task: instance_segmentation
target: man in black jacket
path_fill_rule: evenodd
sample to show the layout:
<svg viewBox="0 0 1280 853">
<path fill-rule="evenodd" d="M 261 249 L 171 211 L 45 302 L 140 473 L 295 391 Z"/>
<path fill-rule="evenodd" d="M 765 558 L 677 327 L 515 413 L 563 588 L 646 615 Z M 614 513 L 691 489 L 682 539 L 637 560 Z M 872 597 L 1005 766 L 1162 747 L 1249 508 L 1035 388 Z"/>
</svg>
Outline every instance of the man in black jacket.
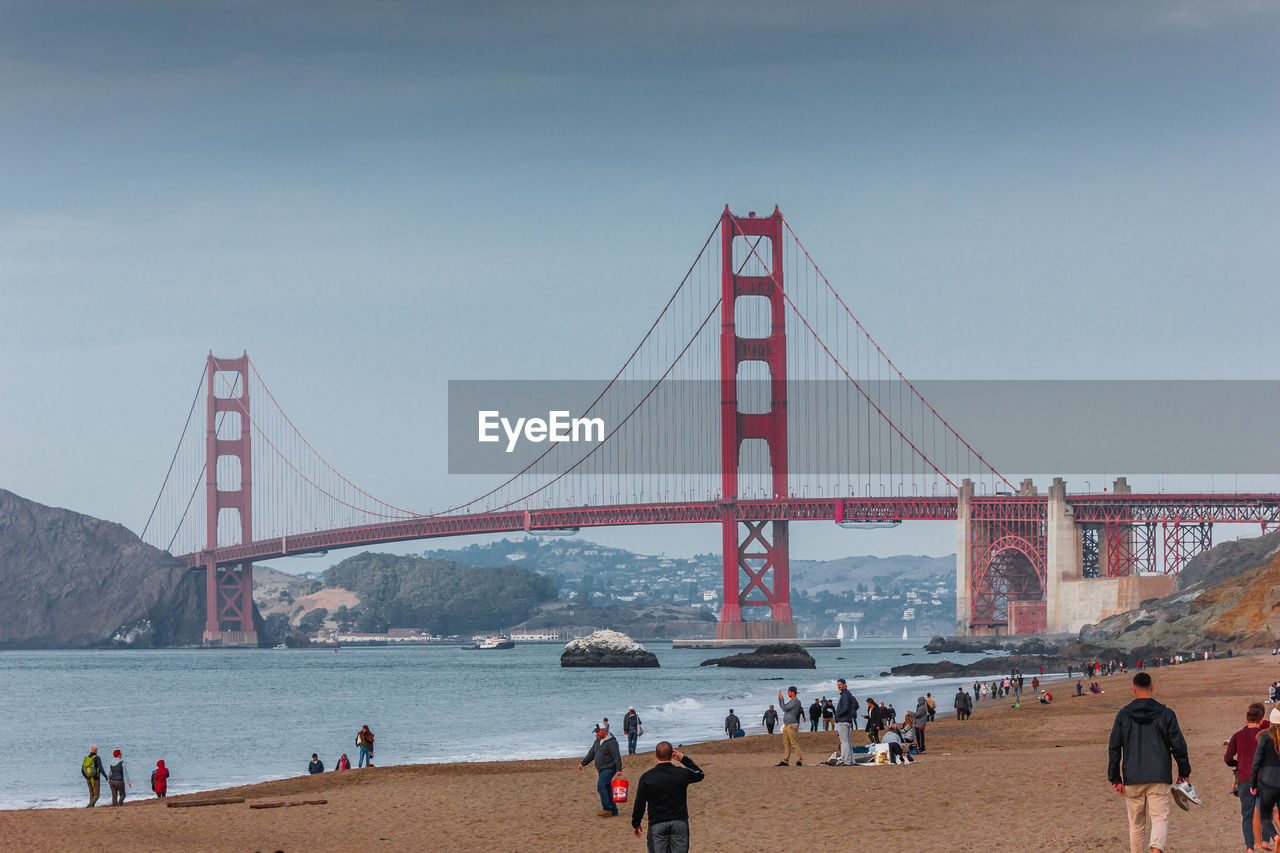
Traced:
<svg viewBox="0 0 1280 853">
<path fill-rule="evenodd" d="M 1152 679 L 1144 670 L 1133 677 L 1133 692 L 1136 698 L 1117 713 L 1109 741 L 1108 778 L 1114 790 L 1126 797 L 1131 853 L 1143 853 L 1147 850 L 1146 825 L 1150 820 L 1150 850 L 1161 853 L 1165 850 L 1171 785 L 1173 781 L 1170 764 L 1171 758 L 1177 765 L 1177 782 L 1186 781 L 1191 771 L 1186 743 L 1173 711 L 1152 698 Z"/>
<path fill-rule="evenodd" d="M 704 774 L 691 759 L 676 749 L 667 741 L 661 741 L 656 746 L 655 757 L 659 763 L 641 776 L 636 787 L 632 818 L 634 836 L 641 837 L 640 826 L 647 805 L 649 811 L 648 850 L 654 853 L 688 853 L 690 839 L 687 800 L 687 786 L 703 780 Z M 673 764 L 673 759 L 684 766 L 679 768 Z"/>
<path fill-rule="evenodd" d="M 594 761 L 598 773 L 597 788 L 601 804 L 600 817 L 618 816 L 619 811 L 612 798 L 612 779 L 622 768 L 619 745 L 616 740 L 609 732 L 607 728 L 596 726 L 595 731 L 596 738 L 583 760 L 577 765 L 579 771 Z"/>
</svg>

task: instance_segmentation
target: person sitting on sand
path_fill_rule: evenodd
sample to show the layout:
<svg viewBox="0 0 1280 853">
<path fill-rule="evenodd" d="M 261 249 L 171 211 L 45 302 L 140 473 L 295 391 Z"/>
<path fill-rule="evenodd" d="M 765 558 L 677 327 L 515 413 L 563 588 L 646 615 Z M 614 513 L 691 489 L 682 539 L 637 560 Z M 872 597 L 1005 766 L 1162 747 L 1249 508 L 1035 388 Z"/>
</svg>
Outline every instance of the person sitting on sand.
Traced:
<svg viewBox="0 0 1280 853">
<path fill-rule="evenodd" d="M 1041 695 L 1039 700 L 1041 704 L 1046 705 L 1050 704 L 1053 700 L 1052 693 L 1046 690 L 1044 694 Z"/>
</svg>

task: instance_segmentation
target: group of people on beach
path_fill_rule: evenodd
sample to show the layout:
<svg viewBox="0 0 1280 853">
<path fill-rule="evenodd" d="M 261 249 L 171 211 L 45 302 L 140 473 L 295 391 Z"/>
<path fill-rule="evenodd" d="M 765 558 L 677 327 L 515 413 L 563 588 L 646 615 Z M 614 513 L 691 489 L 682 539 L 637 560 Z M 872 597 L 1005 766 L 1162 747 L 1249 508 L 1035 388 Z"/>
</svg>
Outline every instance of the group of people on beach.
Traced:
<svg viewBox="0 0 1280 853">
<path fill-rule="evenodd" d="M 122 749 L 113 750 L 111 763 L 105 767 L 100 758 L 97 745 L 91 745 L 88 753 L 82 762 L 81 773 L 87 784 L 89 792 L 89 801 L 86 807 L 91 808 L 95 806 L 99 798 L 102 779 L 106 779 L 112 795 L 112 806 L 124 805 L 128 789 L 133 788 L 124 761 Z M 167 795 L 167 782 L 170 774 L 163 759 L 157 761 L 156 766 L 151 775 L 151 788 L 157 797 L 162 798 Z"/>
<path fill-rule="evenodd" d="M 106 780 L 111 792 L 113 806 L 123 805 L 128 791 L 132 786 L 124 761 L 122 750 L 116 748 L 112 754 L 113 760 L 105 767 L 100 757 L 97 745 L 91 745 L 88 753 L 82 762 L 81 773 L 88 786 L 89 800 L 87 807 L 94 807 L 99 799 L 102 779 Z M 356 744 L 359 749 L 359 766 L 373 766 L 373 756 L 374 736 L 368 725 L 364 725 L 356 735 Z M 166 798 L 170 772 L 161 758 L 150 776 L 151 787 L 157 798 Z M 326 768 L 316 753 L 312 753 L 308 768 L 309 774 L 323 773 Z M 346 753 L 342 753 L 335 766 L 335 770 L 350 769 L 351 765 Z"/>
<path fill-rule="evenodd" d="M 359 750 L 358 763 L 357 767 L 373 766 L 374 734 L 366 723 L 356 734 L 355 744 Z M 325 765 L 316 752 L 311 754 L 311 760 L 308 765 L 308 774 L 313 775 L 325 772 Z M 335 764 L 334 771 L 351 769 L 350 759 L 344 751 Z"/>
</svg>

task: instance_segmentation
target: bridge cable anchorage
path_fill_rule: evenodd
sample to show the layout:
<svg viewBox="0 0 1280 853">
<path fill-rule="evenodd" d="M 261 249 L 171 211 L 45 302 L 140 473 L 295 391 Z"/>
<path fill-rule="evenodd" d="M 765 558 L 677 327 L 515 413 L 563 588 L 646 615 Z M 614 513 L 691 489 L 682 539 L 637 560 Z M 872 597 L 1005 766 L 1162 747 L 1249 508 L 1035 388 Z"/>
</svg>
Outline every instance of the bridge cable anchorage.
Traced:
<svg viewBox="0 0 1280 853">
<path fill-rule="evenodd" d="M 645 334 L 620 368 L 582 413 L 583 417 L 589 415 L 632 364 L 688 282 L 705 254 L 708 247 L 719 231 L 719 219 L 684 276 Z M 556 445 L 551 444 L 522 469 L 502 483 L 473 499 L 433 514 L 429 517 L 445 516 L 468 509 L 493 496 L 531 471 L 539 462 L 553 451 Z M 502 506 L 509 506 L 543 490 L 539 489 L 532 493 L 510 501 Z M 692 337 L 690 344 L 696 339 L 706 321 L 705 320 Z"/>
<path fill-rule="evenodd" d="M 201 396 L 205 380 L 205 370 L 202 366 L 200 379 L 182 431 L 167 471 L 150 513 L 139 537 L 145 541 L 145 538 L 159 506 L 182 449 L 183 442 L 190 427 L 191 421 Z"/>
<path fill-rule="evenodd" d="M 783 225 L 831 294 L 869 343 L 900 378 L 911 390 L 919 400 L 952 435 L 989 470 L 1012 490 L 1016 487 L 997 470 L 950 425 L 949 421 L 934 408 L 884 351 L 845 302 L 816 263 L 785 217 L 782 217 Z"/>
</svg>

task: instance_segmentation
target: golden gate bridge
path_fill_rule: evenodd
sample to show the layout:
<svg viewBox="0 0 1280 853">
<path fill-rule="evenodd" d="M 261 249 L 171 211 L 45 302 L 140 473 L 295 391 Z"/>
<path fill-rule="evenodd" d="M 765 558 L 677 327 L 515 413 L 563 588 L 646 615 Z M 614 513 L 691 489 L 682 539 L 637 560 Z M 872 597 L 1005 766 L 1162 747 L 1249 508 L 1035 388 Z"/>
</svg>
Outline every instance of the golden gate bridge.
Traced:
<svg viewBox="0 0 1280 853">
<path fill-rule="evenodd" d="M 1188 559 L 1211 545 L 1214 523 L 1249 522 L 1265 530 L 1280 523 L 1280 494 L 1133 494 L 1122 478 L 1103 494 L 1069 494 L 1059 479 L 1042 496 L 1028 479 L 1016 485 L 999 472 L 928 402 L 865 328 L 776 208 L 770 216 L 735 215 L 726 207 L 685 273 L 623 364 L 578 415 L 600 418 L 609 428 L 598 443 L 550 443 L 522 468 L 472 499 L 439 510 L 417 511 L 374 497 L 328 463 L 282 408 L 248 356 L 208 358 L 143 538 L 206 574 L 206 644 L 253 645 L 253 561 L 415 539 L 629 525 L 696 523 L 721 525 L 723 595 L 716 636 L 723 641 L 763 641 L 796 637 L 790 604 L 789 551 L 792 522 L 862 523 L 931 520 L 957 523 L 957 632 L 1026 634 L 1074 630 L 1106 608 L 1123 609 L 1172 590 L 1172 579 Z M 714 382 L 715 394 L 698 393 L 696 385 Z"/>
</svg>

